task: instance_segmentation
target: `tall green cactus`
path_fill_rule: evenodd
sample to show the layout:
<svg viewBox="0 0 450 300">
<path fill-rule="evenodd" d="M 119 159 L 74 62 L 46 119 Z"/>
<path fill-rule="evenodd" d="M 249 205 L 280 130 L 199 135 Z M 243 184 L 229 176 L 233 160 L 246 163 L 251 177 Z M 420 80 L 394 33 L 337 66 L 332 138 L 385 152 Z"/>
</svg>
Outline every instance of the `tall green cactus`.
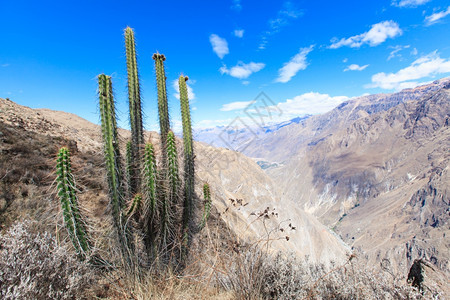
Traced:
<svg viewBox="0 0 450 300">
<path fill-rule="evenodd" d="M 142 115 L 141 103 L 140 88 L 138 71 L 135 45 L 134 32 L 129 26 L 125 30 L 125 43 L 127 63 L 128 85 L 129 115 L 131 130 L 132 141 L 131 152 L 133 159 L 133 164 L 131 170 L 131 180 L 130 184 L 131 188 L 131 194 L 137 193 L 140 185 L 140 150 L 144 143 Z"/>
<path fill-rule="evenodd" d="M 161 207 L 161 221 L 160 232 L 162 244 L 162 248 L 165 249 L 173 242 L 173 234 L 174 232 L 172 216 L 173 218 L 173 212 L 177 203 L 178 192 L 179 188 L 178 165 L 178 158 L 176 146 L 175 136 L 173 132 L 169 130 L 167 137 L 167 144 L 166 148 L 167 158 L 167 169 L 163 171 L 165 175 L 165 179 L 161 188 L 166 189 L 163 185 L 167 185 L 167 193 L 161 195 L 162 204 Z"/>
<path fill-rule="evenodd" d="M 204 226 L 205 226 L 210 214 L 212 203 L 211 197 L 209 184 L 207 183 L 206 182 L 203 186 L 203 190 L 204 200 L 205 201 L 204 206 L 204 210 L 202 220 L 200 226 L 199 226 L 201 230 Z"/>
<path fill-rule="evenodd" d="M 144 197 L 145 201 L 144 212 L 144 241 L 149 257 L 154 256 L 157 249 L 155 242 L 156 235 L 157 199 L 157 168 L 154 148 L 152 144 L 147 143 L 144 150 L 143 183 Z"/>
<path fill-rule="evenodd" d="M 192 132 L 192 128 L 189 103 L 187 86 L 186 82 L 189 78 L 181 75 L 179 79 L 180 104 L 182 117 L 183 134 L 184 156 L 184 183 L 185 187 L 184 192 L 183 217 L 183 222 L 184 232 L 189 232 L 189 223 L 192 218 L 194 193 L 194 177 L 195 173 L 194 166 L 194 156 Z"/>
<path fill-rule="evenodd" d="M 174 205 L 178 195 L 179 187 L 178 164 L 178 156 L 176 146 L 175 134 L 171 131 L 169 131 L 167 139 L 168 168 L 169 192 L 170 205 Z"/>
<path fill-rule="evenodd" d="M 101 124 L 104 149 L 104 153 L 107 171 L 107 177 L 109 188 L 110 200 L 112 208 L 114 220 L 117 227 L 119 227 L 120 221 L 120 215 L 124 206 L 124 202 L 122 170 L 120 159 L 119 143 L 118 138 L 116 119 L 115 105 L 112 92 L 112 88 L 111 77 L 103 74 L 98 76 L 99 86 L 99 99 L 101 118 Z"/>
<path fill-rule="evenodd" d="M 132 146 L 132 142 L 128 141 L 126 145 L 126 173 L 128 197 L 132 197 L 132 196 L 135 192 L 133 188 L 132 179 L 134 175 L 133 168 L 133 159 Z"/>
<path fill-rule="evenodd" d="M 57 184 L 58 195 L 60 199 L 65 226 L 76 251 L 83 260 L 90 251 L 90 245 L 87 236 L 86 228 L 79 211 L 78 201 L 76 196 L 75 185 L 71 169 L 70 154 L 68 148 L 63 147 L 59 150 L 58 154 L 56 170 L 57 178 L 56 180 Z"/>
<path fill-rule="evenodd" d="M 167 144 L 167 136 L 170 129 L 170 125 L 167 94 L 166 87 L 166 79 L 164 67 L 165 56 L 161 54 L 157 53 L 152 56 L 155 61 L 156 78 L 157 84 L 158 106 L 158 111 L 160 127 L 160 131 L 162 151 L 162 163 L 163 167 L 166 167 L 167 159 L 165 151 Z"/>
<path fill-rule="evenodd" d="M 114 224 L 118 234 L 122 254 L 128 261 L 131 266 L 132 244 L 129 230 L 125 225 L 123 213 L 124 205 L 123 178 L 122 168 L 120 158 L 119 143 L 117 129 L 115 105 L 113 97 L 112 88 L 111 77 L 102 74 L 98 76 L 99 88 L 99 102 L 101 118 L 101 124 L 105 162 L 106 166 L 107 179 L 109 188 L 109 195 Z"/>
</svg>

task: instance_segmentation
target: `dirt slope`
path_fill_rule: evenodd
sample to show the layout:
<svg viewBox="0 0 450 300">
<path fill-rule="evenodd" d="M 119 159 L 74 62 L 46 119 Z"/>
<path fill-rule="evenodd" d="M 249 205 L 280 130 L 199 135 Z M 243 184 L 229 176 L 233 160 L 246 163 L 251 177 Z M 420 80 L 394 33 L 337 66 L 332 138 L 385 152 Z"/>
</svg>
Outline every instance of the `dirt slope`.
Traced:
<svg viewBox="0 0 450 300">
<path fill-rule="evenodd" d="M 267 238 L 266 227 L 273 231 L 269 235 L 276 240 L 271 244 L 274 250 L 282 249 L 309 256 L 311 260 L 324 261 L 343 261 L 349 248 L 328 229 L 311 216 L 290 202 L 283 202 L 278 194 L 278 190 L 272 181 L 255 162 L 241 154 L 229 150 L 213 148 L 197 142 L 195 146 L 197 161 L 197 192 L 200 196 L 202 182 L 209 182 L 212 188 L 213 204 L 220 218 L 235 234 L 248 241 Z M 77 176 L 83 177 L 79 181 L 84 187 L 81 200 L 94 218 L 105 218 L 104 212 L 107 202 L 104 192 L 105 186 L 103 176 L 99 127 L 75 115 L 63 112 L 57 112 L 45 109 L 31 109 L 0 98 L 0 124 L 15 134 L 27 135 L 40 141 L 43 148 L 47 142 L 60 139 L 51 147 L 55 154 L 58 147 L 68 143 L 72 143 Z M 10 204 L 3 211 L 3 215 L 8 215 L 25 201 L 31 201 L 26 197 L 20 197 L 16 192 L 12 192 L 12 199 L 8 200 Z M 21 156 L 22 152 L 13 153 L 5 151 L 11 147 L 3 141 L 0 145 L 3 159 L 10 160 L 15 156 Z M 146 138 L 158 145 L 158 135 L 153 132 L 146 132 Z M 46 169 L 50 180 L 53 160 L 45 157 Z M 122 140 L 129 139 L 129 131 L 119 130 Z M 270 210 L 269 218 L 257 216 L 267 208 Z M 232 203 L 229 199 L 242 199 L 242 203 L 237 205 Z M 50 153 L 36 153 L 40 157 Z M 46 198 L 52 198 L 51 193 L 47 192 Z M 85 170 L 91 173 L 87 176 L 83 175 Z M 96 183 L 86 182 L 93 179 Z M 51 186 L 48 181 L 46 187 Z M 32 207 L 27 211 L 33 211 Z"/>
</svg>

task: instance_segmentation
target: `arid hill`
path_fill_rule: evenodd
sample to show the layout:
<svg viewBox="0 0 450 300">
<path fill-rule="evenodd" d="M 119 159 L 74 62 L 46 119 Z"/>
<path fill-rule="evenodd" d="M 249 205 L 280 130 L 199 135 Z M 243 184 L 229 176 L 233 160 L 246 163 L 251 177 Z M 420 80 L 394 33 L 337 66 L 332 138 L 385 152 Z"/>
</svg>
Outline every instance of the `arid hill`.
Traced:
<svg viewBox="0 0 450 300">
<path fill-rule="evenodd" d="M 0 145 L 3 170 L 0 175 L 1 183 L 5 190 L 0 200 L 2 204 L 1 209 L 2 227 L 21 217 L 31 217 L 37 219 L 48 217 L 48 209 L 57 207 L 52 190 L 54 157 L 58 148 L 68 144 L 74 156 L 74 168 L 80 194 L 80 200 L 90 218 L 99 224 L 104 217 L 107 205 L 106 188 L 104 177 L 100 132 L 100 127 L 72 114 L 42 109 L 31 109 L 5 99 L 0 99 Z M 208 182 L 212 188 L 213 210 L 217 219 L 236 236 L 245 241 L 275 239 L 271 243 L 272 249 L 292 251 L 302 255 L 308 255 L 311 261 L 345 261 L 349 248 L 341 240 L 312 216 L 306 213 L 297 206 L 288 205 L 282 201 L 273 182 L 252 159 L 233 151 L 211 147 L 201 143 L 196 143 L 197 194 L 201 196 L 201 186 L 203 182 Z M 146 138 L 159 145 L 158 136 L 155 132 L 146 132 Z M 127 140 L 131 134 L 125 130 L 120 130 L 121 139 Z M 44 172 L 38 181 L 34 176 L 39 169 Z"/>
<path fill-rule="evenodd" d="M 268 134 L 262 139 L 246 148 L 246 154 L 279 163 L 266 171 L 279 188 L 283 199 L 315 216 L 324 224 L 332 228 L 352 247 L 362 250 L 372 263 L 389 260 L 392 266 L 403 273 L 411 266 L 414 260 L 423 257 L 442 270 L 449 271 L 450 248 L 449 211 L 450 108 L 450 78 L 445 78 L 427 85 L 391 94 L 370 95 L 349 100 L 326 114 L 311 117 L 302 122 L 281 128 L 276 134 Z"/>
</svg>

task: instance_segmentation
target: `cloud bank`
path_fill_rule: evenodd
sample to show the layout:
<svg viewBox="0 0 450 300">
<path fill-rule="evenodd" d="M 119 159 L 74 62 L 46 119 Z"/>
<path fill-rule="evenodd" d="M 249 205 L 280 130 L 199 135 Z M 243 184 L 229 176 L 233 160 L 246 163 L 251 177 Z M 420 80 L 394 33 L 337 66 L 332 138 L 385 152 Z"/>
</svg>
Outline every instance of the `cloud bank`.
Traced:
<svg viewBox="0 0 450 300">
<path fill-rule="evenodd" d="M 400 70 L 395 73 L 389 73 L 387 74 L 383 72 L 374 74 L 371 79 L 372 83 L 366 85 L 365 88 L 379 88 L 391 90 L 393 89 L 398 90 L 415 87 L 421 83 L 416 81 L 421 79 L 434 76 L 439 74 L 450 73 L 450 60 L 441 58 L 437 53 L 437 50 L 427 55 L 423 56 L 416 60 L 409 66 Z"/>
</svg>

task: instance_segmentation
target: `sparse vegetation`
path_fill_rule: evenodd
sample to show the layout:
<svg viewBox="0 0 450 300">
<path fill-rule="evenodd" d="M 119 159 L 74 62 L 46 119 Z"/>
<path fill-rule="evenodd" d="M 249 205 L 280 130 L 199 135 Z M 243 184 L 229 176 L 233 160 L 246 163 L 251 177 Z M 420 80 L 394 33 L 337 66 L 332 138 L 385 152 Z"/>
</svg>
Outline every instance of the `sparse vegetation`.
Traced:
<svg viewBox="0 0 450 300">
<path fill-rule="evenodd" d="M 58 246 L 54 237 L 47 233 L 35 233 L 35 224 L 28 222 L 19 222 L 10 227 L 8 231 L 0 236 L 0 293 L 2 299 L 73 299 L 82 297 L 85 291 L 89 288 L 92 281 L 95 277 L 95 271 L 85 262 L 81 261 L 65 247 Z"/>
<path fill-rule="evenodd" d="M 77 255 L 73 255 L 67 240 L 58 241 L 48 233 L 36 233 L 29 222 L 18 223 L 0 237 L 0 291 L 3 298 L 63 299 L 82 298 L 134 299 L 399 299 L 439 298 L 439 294 L 429 290 L 423 293 L 407 284 L 403 277 L 382 276 L 381 270 L 369 269 L 358 262 L 358 257 L 351 255 L 344 264 L 331 263 L 331 266 L 300 260 L 297 256 L 270 252 L 268 245 L 275 239 L 290 241 L 287 233 L 275 238 L 267 227 L 267 237 L 253 243 L 247 243 L 220 227 L 221 220 L 212 204 L 210 184 L 203 184 L 203 211 L 201 215 L 201 204 L 195 193 L 195 158 L 188 96 L 185 76 L 178 77 L 183 128 L 183 151 L 178 151 L 176 137 L 170 126 L 164 65 L 165 55 L 154 54 L 157 82 L 161 148 L 156 150 L 152 143 L 144 141 L 139 80 L 133 29 L 126 27 L 125 34 L 128 80 L 128 95 L 131 131 L 131 140 L 125 144 L 126 154 L 122 157 L 120 151 L 122 142 L 119 138 L 111 77 L 103 74 L 98 76 L 101 123 L 105 174 L 108 188 L 103 190 L 107 195 L 112 227 L 92 228 L 83 216 L 76 194 L 77 190 L 67 147 L 60 148 L 56 163 L 56 182 L 65 228 Z M 0 171 L 3 186 L 15 181 L 24 183 L 48 181 L 49 168 L 46 161 L 42 169 L 44 173 L 35 178 L 31 169 Z M 36 154 L 18 142 L 8 150 L 26 154 L 32 159 Z M 259 221 L 264 222 L 276 213 L 268 209 L 252 214 Z M 100 235 L 113 237 L 112 248 L 94 239 Z M 100 189 L 104 186 L 94 179 L 87 179 L 90 185 Z M 207 241 L 196 241 L 199 232 L 208 237 Z M 216 220 L 214 235 L 210 230 L 211 219 Z M 183 154 L 183 168 L 179 167 L 179 152 Z M 229 199 L 243 207 L 243 199 Z M 90 259 L 94 250 L 102 259 Z M 101 267 L 88 262 L 103 262 Z M 94 170 L 87 168 L 87 172 L 98 175 Z M 108 222 L 106 217 L 99 222 Z"/>
</svg>

